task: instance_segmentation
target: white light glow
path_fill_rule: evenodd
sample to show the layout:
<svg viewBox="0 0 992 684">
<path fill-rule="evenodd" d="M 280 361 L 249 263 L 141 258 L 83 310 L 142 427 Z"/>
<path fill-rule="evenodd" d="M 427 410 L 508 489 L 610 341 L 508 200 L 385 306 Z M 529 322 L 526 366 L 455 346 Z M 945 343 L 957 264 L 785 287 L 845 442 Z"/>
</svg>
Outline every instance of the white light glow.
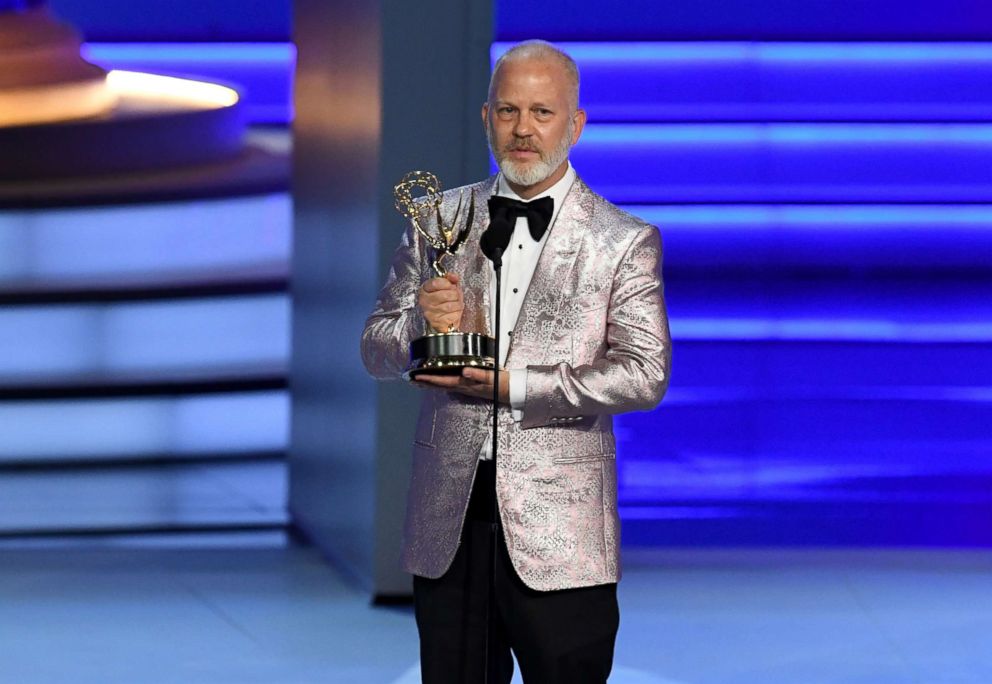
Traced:
<svg viewBox="0 0 992 684">
<path fill-rule="evenodd" d="M 182 372 L 251 367 L 280 367 L 288 363 L 290 343 L 290 303 L 287 294 L 272 294 L 169 301 L 119 302 L 11 307 L 0 311 L 0 376 L 30 381 L 65 375 L 99 376 L 104 373 Z"/>
<path fill-rule="evenodd" d="M 115 106 L 117 97 L 103 77 L 86 81 L 7 89 L 0 89 L 0 127 L 57 123 L 96 116 L 107 113 Z"/>
<path fill-rule="evenodd" d="M 4 439 L 0 441 L 0 462 L 30 458 L 35 460 L 173 454 L 226 453 L 285 450 L 288 445 L 289 417 L 289 395 L 284 390 L 202 396 L 67 400 L 38 402 L 19 401 L 0 403 L 0 424 L 4 424 Z"/>
<path fill-rule="evenodd" d="M 118 97 L 130 97 L 149 98 L 158 101 L 167 101 L 175 104 L 209 109 L 233 106 L 239 99 L 238 93 L 233 89 L 222 85 L 174 77 L 127 71 L 113 70 L 107 75 L 107 84 Z"/>
<path fill-rule="evenodd" d="M 194 281 L 228 273 L 261 271 L 286 272 L 290 258 L 292 203 L 287 193 L 267 195 L 192 201 L 38 210 L 7 210 L 0 213 L 0 286 L 12 289 L 44 283 L 53 285 L 66 280 L 78 284 L 115 282 L 119 284 Z"/>
</svg>

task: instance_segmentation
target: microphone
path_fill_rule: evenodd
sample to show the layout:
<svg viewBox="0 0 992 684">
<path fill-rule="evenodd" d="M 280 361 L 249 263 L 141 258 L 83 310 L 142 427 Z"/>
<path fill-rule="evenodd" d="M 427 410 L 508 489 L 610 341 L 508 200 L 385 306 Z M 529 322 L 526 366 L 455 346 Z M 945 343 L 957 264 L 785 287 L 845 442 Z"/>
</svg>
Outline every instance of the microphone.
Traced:
<svg viewBox="0 0 992 684">
<path fill-rule="evenodd" d="M 498 416 L 500 375 L 499 371 L 501 323 L 501 277 L 502 255 L 509 244 L 515 225 L 515 218 L 511 218 L 505 208 L 497 206 L 492 196 L 489 200 L 490 225 L 480 238 L 480 248 L 493 265 L 495 273 L 494 360 L 494 376 L 492 402 L 492 446 L 493 482 L 487 486 L 492 487 L 491 538 L 488 573 L 488 588 L 486 602 L 485 680 L 486 684 L 496 681 L 495 671 L 496 661 L 491 651 L 491 643 L 494 638 L 493 618 L 496 610 L 494 602 L 496 566 L 498 559 L 500 518 L 495 474 L 499 439 Z M 470 596 L 467 592 L 465 596 L 466 604 Z"/>
<path fill-rule="evenodd" d="M 490 225 L 480 238 L 480 248 L 488 259 L 492 261 L 498 270 L 501 266 L 501 260 L 502 254 L 509 244 L 514 228 L 514 223 L 510 221 L 505 211 L 499 210 L 493 211 L 492 200 L 490 198 Z"/>
</svg>

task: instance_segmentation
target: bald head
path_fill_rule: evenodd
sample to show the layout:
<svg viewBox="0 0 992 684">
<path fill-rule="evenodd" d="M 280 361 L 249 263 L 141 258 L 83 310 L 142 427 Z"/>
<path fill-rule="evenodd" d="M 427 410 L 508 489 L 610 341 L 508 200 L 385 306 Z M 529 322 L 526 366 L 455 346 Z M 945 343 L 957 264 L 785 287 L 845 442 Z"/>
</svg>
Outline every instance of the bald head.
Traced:
<svg viewBox="0 0 992 684">
<path fill-rule="evenodd" d="M 579 73 L 575 61 L 566 53 L 550 43 L 540 40 L 530 40 L 518 44 L 512 47 L 497 60 L 492 73 L 488 93 L 488 99 L 490 103 L 494 102 L 500 73 L 507 64 L 530 60 L 545 62 L 554 65 L 560 69 L 567 85 L 567 91 L 570 108 L 573 113 L 578 109 L 579 91 Z"/>
</svg>

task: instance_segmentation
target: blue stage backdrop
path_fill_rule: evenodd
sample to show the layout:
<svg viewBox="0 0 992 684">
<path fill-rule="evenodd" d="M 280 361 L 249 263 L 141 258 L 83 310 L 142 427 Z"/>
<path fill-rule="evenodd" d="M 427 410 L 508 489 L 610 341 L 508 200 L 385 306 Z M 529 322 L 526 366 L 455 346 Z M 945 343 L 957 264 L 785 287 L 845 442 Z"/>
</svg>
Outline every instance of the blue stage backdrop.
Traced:
<svg viewBox="0 0 992 684">
<path fill-rule="evenodd" d="M 624 539 L 626 544 L 992 544 L 992 163 L 992 5 L 982 0 L 858 0 L 702 0 L 692 3 L 627 0 L 623 3 L 499 1 L 494 56 L 510 41 L 537 36 L 559 41 L 580 63 L 590 124 L 573 157 L 577 168 L 594 189 L 661 228 L 666 247 L 665 278 L 675 344 L 671 392 L 658 410 L 617 420 Z M 93 58 L 110 66 L 172 60 L 170 70 L 239 80 L 250 95 L 259 93 L 256 122 L 285 123 L 289 118 L 289 3 L 182 2 L 157 9 L 146 3 L 56 0 L 51 7 L 84 28 Z M 147 48 L 111 44 L 119 41 L 160 43 Z M 197 46 L 162 47 L 168 41 L 201 41 Z"/>
<path fill-rule="evenodd" d="M 626 544 L 992 544 L 992 265 L 992 78 L 992 6 L 971 1 L 931 2 L 626 2 L 607 13 L 599 3 L 499 1 L 494 59 L 512 41 L 534 36 L 558 41 L 578 60 L 583 75 L 582 100 L 591 120 L 573 158 L 580 174 L 599 192 L 660 227 L 666 248 L 665 278 L 674 342 L 672 385 L 664 404 L 654 412 L 623 416 L 617 421 L 621 502 Z"/>
<path fill-rule="evenodd" d="M 167 2 L 128 2 L 124 0 L 49 0 L 48 4 L 57 13 L 82 31 L 87 40 L 114 42 L 281 42 L 290 40 L 292 0 L 171 0 Z"/>
</svg>

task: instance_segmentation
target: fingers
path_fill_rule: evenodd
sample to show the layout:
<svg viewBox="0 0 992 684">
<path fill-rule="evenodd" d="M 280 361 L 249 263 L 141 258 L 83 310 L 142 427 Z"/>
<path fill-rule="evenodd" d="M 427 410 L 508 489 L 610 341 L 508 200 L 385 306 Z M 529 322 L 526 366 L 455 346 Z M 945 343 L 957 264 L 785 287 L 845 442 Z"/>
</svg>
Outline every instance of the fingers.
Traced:
<svg viewBox="0 0 992 684">
<path fill-rule="evenodd" d="M 441 389 L 458 393 L 467 396 L 484 399 L 492 399 L 494 372 L 477 368 L 465 367 L 460 375 L 419 375 L 413 380 L 413 384 L 426 389 Z M 508 385 L 509 381 L 509 373 L 504 370 L 500 370 L 500 396 L 499 401 L 504 404 L 510 404 Z"/>
<path fill-rule="evenodd" d="M 453 303 L 461 305 L 463 301 L 463 294 L 461 289 L 458 285 L 450 283 L 447 279 L 437 278 L 426 281 L 422 286 L 419 297 L 421 305 L 425 309 L 430 306 L 436 306 L 444 304 Z M 438 285 L 439 282 L 445 285 Z"/>
<path fill-rule="evenodd" d="M 458 286 L 459 278 L 456 274 L 450 273 L 445 277 L 440 277 L 429 279 L 423 283 L 422 288 L 427 292 L 436 292 L 444 290 L 457 290 Z"/>
<path fill-rule="evenodd" d="M 478 388 L 491 387 L 491 382 L 480 381 L 467 377 L 463 369 L 463 375 L 444 375 L 422 374 L 417 376 L 414 382 L 420 382 L 438 387 L 443 387 L 449 389 L 473 389 Z"/>
<path fill-rule="evenodd" d="M 450 326 L 459 327 L 464 306 L 463 292 L 458 284 L 460 279 L 457 274 L 452 273 L 442 278 L 433 278 L 423 283 L 418 298 L 420 308 L 429 325 L 436 330 L 447 330 Z"/>
<path fill-rule="evenodd" d="M 470 367 L 465 367 L 462 371 L 462 378 L 471 391 L 473 396 L 489 399 L 493 397 L 495 378 L 494 371 Z M 499 370 L 499 396 L 498 401 L 504 404 L 510 404 L 509 388 L 510 374 L 505 370 Z"/>
<path fill-rule="evenodd" d="M 491 384 L 479 383 L 460 375 L 437 375 L 423 374 L 417 376 L 413 383 L 424 388 L 442 389 L 457 392 L 464 395 L 479 398 L 486 398 L 491 395 L 492 389 Z"/>
<path fill-rule="evenodd" d="M 477 383 L 481 383 L 489 385 L 493 384 L 493 372 L 484 369 L 471 367 L 465 367 L 462 371 L 462 377 Z"/>
<path fill-rule="evenodd" d="M 437 306 L 450 303 L 461 304 L 462 298 L 460 290 L 444 290 L 435 292 L 424 292 L 421 297 L 425 303 Z"/>
<path fill-rule="evenodd" d="M 449 389 L 457 388 L 461 383 L 461 378 L 458 376 L 434 375 L 422 374 L 416 377 L 414 383 Z"/>
</svg>

